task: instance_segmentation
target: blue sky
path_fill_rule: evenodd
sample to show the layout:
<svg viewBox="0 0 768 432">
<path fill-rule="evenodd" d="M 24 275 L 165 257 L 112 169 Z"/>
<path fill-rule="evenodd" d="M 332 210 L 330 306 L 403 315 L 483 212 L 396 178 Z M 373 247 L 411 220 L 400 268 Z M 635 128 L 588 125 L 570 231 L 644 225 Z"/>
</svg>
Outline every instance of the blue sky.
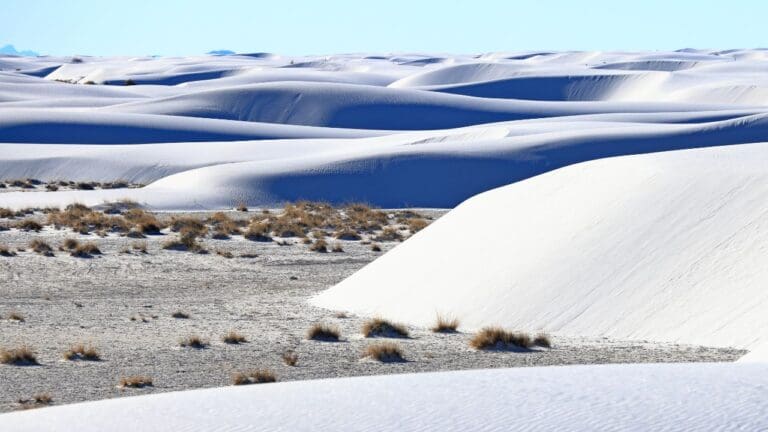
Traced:
<svg viewBox="0 0 768 432">
<path fill-rule="evenodd" d="M 352 52 L 408 52 L 421 51 L 467 53 L 509 50 L 664 50 L 690 47 L 720 49 L 768 46 L 764 22 L 768 13 L 768 1 L 612 1 L 490 1 L 476 0 L 454 1 L 383 0 L 377 1 L 318 0 L 314 1 L 180 0 L 100 0 L 1 0 L 0 5 L 0 45 L 10 43 L 21 49 L 32 49 L 40 53 L 56 55 L 82 54 L 101 55 L 191 55 L 219 49 L 247 52 L 264 51 L 287 54 L 318 54 Z"/>
</svg>

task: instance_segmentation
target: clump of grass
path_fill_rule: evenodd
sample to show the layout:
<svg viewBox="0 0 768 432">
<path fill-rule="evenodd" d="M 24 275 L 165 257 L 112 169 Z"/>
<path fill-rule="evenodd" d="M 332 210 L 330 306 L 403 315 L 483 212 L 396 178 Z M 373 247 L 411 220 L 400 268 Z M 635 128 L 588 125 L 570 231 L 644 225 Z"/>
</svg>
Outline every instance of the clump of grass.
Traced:
<svg viewBox="0 0 768 432">
<path fill-rule="evenodd" d="M 147 252 L 147 242 L 145 241 L 139 241 L 131 243 L 131 247 L 132 249 L 138 252 L 146 254 Z"/>
<path fill-rule="evenodd" d="M 404 238 L 397 229 L 392 227 L 385 227 L 381 232 L 381 233 L 374 238 L 377 241 L 385 242 L 388 241 L 400 241 Z"/>
<path fill-rule="evenodd" d="M 436 333 L 456 333 L 459 325 L 459 320 L 455 318 L 450 318 L 439 315 L 438 314 L 435 325 L 430 329 Z"/>
<path fill-rule="evenodd" d="M 244 236 L 247 240 L 267 242 L 272 241 L 272 239 L 269 234 L 270 234 L 270 229 L 269 224 L 264 222 L 258 221 L 252 221 L 249 225 Z"/>
<path fill-rule="evenodd" d="M 29 248 L 33 250 L 34 252 L 44 256 L 54 256 L 53 249 L 48 243 L 41 239 L 33 239 L 29 244 Z"/>
<path fill-rule="evenodd" d="M 506 330 L 500 327 L 487 327 L 482 329 L 472 337 L 469 343 L 472 348 L 483 350 L 489 350 L 494 349 L 498 350 L 517 349 L 527 349 L 533 346 L 531 338 L 527 334 Z"/>
<path fill-rule="evenodd" d="M 89 258 L 95 255 L 100 255 L 101 252 L 97 245 L 91 242 L 80 244 L 71 251 L 70 254 L 71 256 L 81 258 Z"/>
<path fill-rule="evenodd" d="M 247 342 L 246 337 L 240 334 L 233 330 L 231 330 L 222 337 L 222 341 L 228 344 L 239 344 Z"/>
<path fill-rule="evenodd" d="M 24 219 L 16 224 L 17 228 L 24 231 L 32 231 L 39 232 L 44 228 L 41 224 L 36 221 L 32 219 Z"/>
<path fill-rule="evenodd" d="M 344 228 L 344 229 L 337 231 L 334 235 L 335 238 L 341 240 L 346 240 L 353 241 L 360 240 L 361 236 L 355 231 L 348 228 Z"/>
<path fill-rule="evenodd" d="M 198 349 L 204 349 L 209 345 L 207 341 L 197 335 L 191 335 L 181 339 L 180 344 L 181 347 L 186 347 Z"/>
<path fill-rule="evenodd" d="M 335 318 L 342 319 L 350 318 L 347 312 L 341 311 L 334 314 Z"/>
<path fill-rule="evenodd" d="M 10 312 L 7 319 L 13 321 L 19 322 L 23 322 L 25 321 L 25 317 L 21 314 L 19 312 L 13 311 L 11 312 Z"/>
<path fill-rule="evenodd" d="M 539 333 L 534 337 L 532 342 L 534 346 L 536 346 L 546 348 L 551 348 L 552 344 L 550 336 L 544 333 Z"/>
<path fill-rule="evenodd" d="M 77 248 L 80 244 L 78 240 L 73 238 L 68 238 L 63 241 L 61 248 L 60 246 L 60 250 L 72 250 Z"/>
<path fill-rule="evenodd" d="M 343 253 L 344 251 L 340 243 L 334 243 L 333 247 L 332 248 L 332 252 L 337 253 Z"/>
<path fill-rule="evenodd" d="M 205 250 L 197 240 L 197 236 L 193 231 L 181 232 L 180 235 L 177 239 L 166 241 L 162 246 L 163 249 L 170 250 L 188 251 L 200 253 L 205 253 Z"/>
<path fill-rule="evenodd" d="M 24 345 L 19 347 L 10 349 L 0 349 L 0 363 L 9 365 L 24 366 L 39 365 L 35 353 L 29 346 Z"/>
<path fill-rule="evenodd" d="M 404 362 L 405 358 L 402 350 L 398 344 L 391 342 L 379 342 L 368 345 L 363 352 L 363 358 L 370 358 L 378 361 L 387 363 L 394 362 Z"/>
<path fill-rule="evenodd" d="M 124 388 L 134 388 L 139 389 L 153 386 L 153 379 L 148 376 L 144 376 L 136 375 L 134 376 L 122 377 L 119 382 L 119 387 Z"/>
<path fill-rule="evenodd" d="M 18 399 L 17 402 L 20 406 L 20 408 L 25 410 L 30 409 L 38 408 L 50 405 L 53 403 L 53 397 L 48 393 L 41 393 L 33 395 L 30 399 Z"/>
<path fill-rule="evenodd" d="M 322 239 L 318 239 L 311 245 L 309 249 L 312 251 L 317 252 L 324 253 L 328 252 L 328 246 L 326 241 Z"/>
<path fill-rule="evenodd" d="M 170 315 L 174 318 L 179 319 L 189 319 L 190 317 L 190 315 L 189 314 L 182 311 L 177 311 Z"/>
<path fill-rule="evenodd" d="M 297 365 L 299 356 L 294 352 L 289 350 L 284 352 L 281 357 L 284 363 L 289 366 L 295 366 Z"/>
<path fill-rule="evenodd" d="M 382 251 L 381 247 L 377 244 L 375 244 L 375 243 L 371 245 L 371 250 L 374 252 L 380 252 Z"/>
<path fill-rule="evenodd" d="M 0 256 L 7 257 L 11 257 L 16 256 L 16 253 L 8 248 L 8 247 L 4 245 L 0 245 Z"/>
<path fill-rule="evenodd" d="M 307 332 L 306 336 L 308 340 L 326 341 L 330 341 L 335 342 L 339 341 L 340 335 L 340 331 L 338 327 L 322 323 L 317 323 L 312 326 Z"/>
<path fill-rule="evenodd" d="M 258 369 L 254 370 L 235 373 L 232 377 L 232 381 L 233 385 L 244 385 L 276 382 L 276 377 L 274 373 L 267 369 Z"/>
<path fill-rule="evenodd" d="M 11 219 L 15 217 L 15 212 L 7 208 L 0 207 L 0 218 L 2 218 Z"/>
<path fill-rule="evenodd" d="M 408 228 L 411 233 L 415 233 L 421 230 L 426 227 L 429 223 L 425 220 L 420 218 L 415 218 L 413 219 L 409 219 L 408 222 Z"/>
<path fill-rule="evenodd" d="M 79 343 L 69 347 L 71 348 L 64 353 L 64 359 L 72 361 L 78 360 L 91 361 L 98 361 L 101 359 L 97 349 L 92 345 L 87 345 Z"/>
<path fill-rule="evenodd" d="M 229 251 L 220 250 L 216 250 L 216 254 L 225 258 L 230 259 L 234 257 L 234 255 Z"/>
<path fill-rule="evenodd" d="M 380 318 L 374 318 L 365 322 L 362 328 L 362 334 L 366 337 L 382 337 L 405 338 L 409 337 L 409 332 L 405 326 L 401 324 L 393 323 L 387 320 Z"/>
</svg>

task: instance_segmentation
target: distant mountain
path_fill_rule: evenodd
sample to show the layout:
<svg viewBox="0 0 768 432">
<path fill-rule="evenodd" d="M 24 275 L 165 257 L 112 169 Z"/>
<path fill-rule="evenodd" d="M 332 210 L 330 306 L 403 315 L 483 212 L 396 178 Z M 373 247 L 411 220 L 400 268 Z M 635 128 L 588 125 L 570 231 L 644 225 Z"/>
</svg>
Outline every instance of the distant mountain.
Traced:
<svg viewBox="0 0 768 432">
<path fill-rule="evenodd" d="M 213 50 L 206 53 L 209 55 L 222 55 L 220 56 L 227 55 L 232 55 L 237 54 L 233 51 L 229 50 Z"/>
<path fill-rule="evenodd" d="M 30 50 L 19 51 L 12 45 L 8 44 L 0 48 L 0 55 L 5 55 L 28 56 L 38 56 L 38 53 Z"/>
</svg>

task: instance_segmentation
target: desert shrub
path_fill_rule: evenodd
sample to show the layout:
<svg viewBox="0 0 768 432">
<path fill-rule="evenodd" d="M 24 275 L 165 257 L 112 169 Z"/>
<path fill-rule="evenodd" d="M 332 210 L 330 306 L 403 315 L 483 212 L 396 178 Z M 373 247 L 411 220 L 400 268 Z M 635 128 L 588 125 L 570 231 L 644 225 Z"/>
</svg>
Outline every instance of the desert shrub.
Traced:
<svg viewBox="0 0 768 432">
<path fill-rule="evenodd" d="M 532 345 L 531 338 L 526 334 L 512 331 L 508 331 L 499 327 L 487 327 L 482 329 L 472 337 L 469 343 L 472 348 L 485 350 L 494 349 L 500 350 L 513 349 L 529 349 Z"/>
<path fill-rule="evenodd" d="M 96 188 L 97 184 L 93 182 L 79 182 L 75 184 L 75 188 L 79 190 L 93 190 Z"/>
<path fill-rule="evenodd" d="M 222 337 L 222 341 L 228 344 L 238 344 L 247 342 L 247 339 L 242 335 L 233 330 L 231 330 Z"/>
<path fill-rule="evenodd" d="M 235 385 L 243 385 L 276 382 L 276 375 L 271 371 L 267 369 L 257 369 L 255 370 L 235 373 L 232 377 L 232 383 Z"/>
<path fill-rule="evenodd" d="M 375 244 L 375 243 L 371 245 L 371 250 L 374 252 L 380 252 L 382 251 L 381 247 L 377 244 Z"/>
<path fill-rule="evenodd" d="M 429 224 L 426 220 L 418 218 L 414 218 L 416 219 L 410 219 L 408 222 L 408 228 L 411 233 L 415 233 L 421 230 L 427 226 Z"/>
<path fill-rule="evenodd" d="M 225 258 L 230 259 L 234 257 L 234 255 L 229 251 L 220 250 L 216 250 L 216 254 Z"/>
<path fill-rule="evenodd" d="M 381 227 L 388 224 L 388 219 L 387 214 L 379 210 L 375 210 L 364 204 L 357 203 L 355 204 L 350 204 L 344 207 L 343 211 L 346 217 L 345 222 L 353 231 L 364 231 L 369 232 L 381 229 Z"/>
<path fill-rule="evenodd" d="M 177 239 L 169 240 L 162 244 L 162 248 L 168 250 L 191 251 L 193 252 L 204 253 L 205 251 L 202 246 L 197 240 L 197 236 L 190 232 L 180 233 Z"/>
<path fill-rule="evenodd" d="M 332 252 L 336 253 L 340 253 L 344 252 L 343 248 L 342 248 L 341 244 L 335 242 L 332 248 Z"/>
<path fill-rule="evenodd" d="M 6 246 L 4 245 L 0 245 L 0 256 L 5 257 L 11 257 L 16 256 L 16 253 L 11 250 Z"/>
<path fill-rule="evenodd" d="M 289 350 L 284 352 L 283 353 L 281 357 L 284 363 L 289 366 L 296 366 L 298 362 L 298 354 L 294 352 Z"/>
<path fill-rule="evenodd" d="M 178 232 L 183 234 L 187 233 L 192 234 L 196 237 L 198 237 L 206 235 L 208 230 L 203 220 L 193 217 L 178 217 L 174 216 L 171 220 L 170 225 L 171 231 Z"/>
<path fill-rule="evenodd" d="M 44 256 L 53 256 L 53 249 L 48 243 L 41 239 L 33 239 L 29 244 L 29 248 L 33 250 L 34 252 Z"/>
<path fill-rule="evenodd" d="M 10 349 L 0 349 L 0 363 L 10 365 L 20 366 L 39 365 L 35 353 L 29 346 L 24 345 L 19 347 Z"/>
<path fill-rule="evenodd" d="M 435 325 L 431 329 L 432 331 L 438 333 L 455 333 L 459 325 L 459 320 L 455 318 L 448 318 L 438 314 Z"/>
<path fill-rule="evenodd" d="M 137 375 L 135 376 L 122 377 L 119 382 L 119 387 L 124 388 L 135 388 L 139 389 L 153 386 L 153 379 L 148 376 L 141 376 Z"/>
<path fill-rule="evenodd" d="M 228 239 L 230 235 L 241 234 L 240 228 L 237 223 L 230 218 L 223 212 L 217 212 L 208 219 L 208 222 L 213 226 L 214 230 L 213 238 L 222 239 Z"/>
<path fill-rule="evenodd" d="M 136 251 L 142 253 L 147 253 L 147 242 L 145 241 L 136 241 L 131 244 L 131 248 Z"/>
<path fill-rule="evenodd" d="M 100 255 L 101 252 L 97 245 L 91 242 L 80 244 L 70 252 L 70 255 L 74 257 L 85 258 L 89 258 L 95 255 Z"/>
<path fill-rule="evenodd" d="M 20 406 L 20 408 L 25 410 L 30 409 L 38 408 L 50 405 L 53 403 L 53 397 L 48 393 L 41 393 L 33 395 L 30 399 L 18 399 L 17 402 Z"/>
<path fill-rule="evenodd" d="M 547 334 L 543 333 L 538 333 L 533 339 L 532 344 L 535 346 L 546 348 L 551 348 L 552 346 L 551 338 Z"/>
<path fill-rule="evenodd" d="M 20 313 L 16 311 L 11 311 L 13 312 L 10 312 L 7 318 L 9 320 L 19 322 L 24 322 L 25 320 L 24 316 Z"/>
<path fill-rule="evenodd" d="M 317 239 L 310 247 L 311 251 L 324 253 L 329 251 L 328 250 L 327 243 L 322 239 Z"/>
<path fill-rule="evenodd" d="M 66 238 L 62 243 L 60 250 L 72 250 L 77 248 L 80 244 L 78 240 L 73 238 Z"/>
<path fill-rule="evenodd" d="M 367 346 L 363 352 L 363 357 L 373 359 L 382 362 L 404 362 L 405 358 L 402 350 L 398 344 L 391 342 L 380 342 L 376 343 L 373 343 Z"/>
<path fill-rule="evenodd" d="M 8 219 L 16 217 L 15 216 L 15 212 L 7 208 L 4 208 L 0 207 L 0 218 L 4 218 Z"/>
<path fill-rule="evenodd" d="M 393 323 L 387 320 L 380 318 L 373 318 L 364 323 L 361 332 L 366 337 L 388 337 L 405 338 L 409 337 L 409 332 L 405 326 L 401 324 Z"/>
<path fill-rule="evenodd" d="M 209 345 L 207 341 L 196 335 L 190 335 L 181 339 L 180 344 L 181 347 L 186 347 L 198 349 L 204 349 Z"/>
<path fill-rule="evenodd" d="M 47 184 L 45 187 L 47 191 L 54 192 L 59 190 L 59 188 L 57 185 L 53 184 Z"/>
<path fill-rule="evenodd" d="M 174 318 L 179 319 L 189 319 L 190 317 L 190 315 L 189 314 L 182 311 L 177 311 L 170 315 Z"/>
<path fill-rule="evenodd" d="M 306 338 L 310 340 L 325 341 L 332 341 L 334 342 L 339 341 L 340 335 L 340 331 L 338 327 L 322 323 L 315 324 L 307 331 Z"/>
<path fill-rule="evenodd" d="M 361 239 L 361 236 L 355 231 L 348 228 L 344 228 L 336 232 L 334 236 L 336 239 L 353 241 Z"/>
<path fill-rule="evenodd" d="M 160 234 L 161 229 L 163 228 L 163 224 L 153 215 L 144 211 L 144 210 L 137 208 L 131 208 L 124 212 L 123 213 L 123 218 L 139 232 L 142 234 Z"/>
<path fill-rule="evenodd" d="M 17 228 L 24 231 L 31 231 L 40 232 L 43 227 L 40 223 L 32 219 L 25 219 L 25 220 L 18 222 L 16 225 Z"/>
<path fill-rule="evenodd" d="M 349 316 L 347 312 L 341 311 L 334 314 L 334 317 L 340 319 L 344 319 L 349 318 Z"/>
<path fill-rule="evenodd" d="M 270 227 L 268 223 L 260 221 L 252 221 L 248 226 L 247 230 L 244 236 L 246 239 L 254 241 L 272 241 L 272 239 L 269 235 L 270 233 Z"/>
<path fill-rule="evenodd" d="M 397 229 L 392 227 L 385 227 L 373 240 L 380 241 L 399 241 L 403 239 L 403 237 Z"/>
<path fill-rule="evenodd" d="M 97 349 L 91 345 L 87 345 L 79 343 L 69 347 L 71 348 L 64 353 L 64 359 L 72 361 L 78 360 L 91 361 L 98 361 L 101 359 Z"/>
</svg>

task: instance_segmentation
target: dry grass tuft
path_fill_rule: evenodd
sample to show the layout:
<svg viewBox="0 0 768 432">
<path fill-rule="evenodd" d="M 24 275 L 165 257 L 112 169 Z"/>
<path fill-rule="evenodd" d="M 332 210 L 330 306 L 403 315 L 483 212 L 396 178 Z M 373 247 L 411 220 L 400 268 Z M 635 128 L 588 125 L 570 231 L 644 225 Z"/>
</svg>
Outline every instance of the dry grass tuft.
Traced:
<svg viewBox="0 0 768 432">
<path fill-rule="evenodd" d="M 342 319 L 350 318 L 347 312 L 341 311 L 334 314 L 335 318 Z"/>
<path fill-rule="evenodd" d="M 234 257 L 235 256 L 231 253 L 233 252 L 222 250 L 216 250 L 216 254 L 225 258 L 230 259 Z"/>
<path fill-rule="evenodd" d="M 244 385 L 276 382 L 276 377 L 274 373 L 267 369 L 258 369 L 250 371 L 235 373 L 232 377 L 232 381 L 233 385 Z"/>
<path fill-rule="evenodd" d="M 528 349 L 533 346 L 530 336 L 521 332 L 508 331 L 500 327 L 487 327 L 482 329 L 472 337 L 469 343 L 472 348 L 483 350 L 489 350 Z"/>
<path fill-rule="evenodd" d="M 39 408 L 47 406 L 52 404 L 53 400 L 52 396 L 48 393 L 41 393 L 33 396 L 29 399 L 18 399 L 17 402 L 23 410 Z"/>
<path fill-rule="evenodd" d="M 101 251 L 100 250 L 95 243 L 90 242 L 86 243 L 80 244 L 70 252 L 70 256 L 81 258 L 90 258 L 94 255 L 100 255 Z"/>
<path fill-rule="evenodd" d="M 544 333 L 539 333 L 534 337 L 532 342 L 534 346 L 536 346 L 546 348 L 551 348 L 552 344 L 550 336 Z"/>
<path fill-rule="evenodd" d="M 381 337 L 404 338 L 409 337 L 409 332 L 405 326 L 401 324 L 396 324 L 381 318 L 374 318 L 365 322 L 362 328 L 362 334 L 366 337 Z"/>
<path fill-rule="evenodd" d="M 335 342 L 339 341 L 340 335 L 340 329 L 336 326 L 330 325 L 322 323 L 317 323 L 312 326 L 307 332 L 306 338 L 310 340 L 325 341 L 330 341 Z"/>
<path fill-rule="evenodd" d="M 32 231 L 39 232 L 44 228 L 41 224 L 36 221 L 32 219 L 25 219 L 16 224 L 16 228 L 25 231 Z"/>
<path fill-rule="evenodd" d="M 375 237 L 374 240 L 383 242 L 390 241 L 400 241 L 404 238 L 397 229 L 392 227 L 385 227 L 380 234 Z"/>
<path fill-rule="evenodd" d="M 72 250 L 77 248 L 80 244 L 78 240 L 73 238 L 68 238 L 66 239 L 65 239 L 60 248 L 60 250 Z"/>
<path fill-rule="evenodd" d="M 222 337 L 222 341 L 228 344 L 239 344 L 247 342 L 246 337 L 240 334 L 233 330 L 231 330 Z"/>
<path fill-rule="evenodd" d="M 344 229 L 337 231 L 334 235 L 335 238 L 341 240 L 355 241 L 361 239 L 361 236 L 355 231 L 348 228 L 344 228 Z"/>
<path fill-rule="evenodd" d="M 10 219 L 15 217 L 15 212 L 7 208 L 0 207 L 0 218 L 3 218 Z"/>
<path fill-rule="evenodd" d="M 208 347 L 209 343 L 198 335 L 191 335 L 181 339 L 180 344 L 181 347 L 186 347 L 198 349 L 203 349 Z"/>
<path fill-rule="evenodd" d="M 13 311 L 11 312 L 10 312 L 7 319 L 13 321 L 20 322 L 24 322 L 25 320 L 24 316 L 19 313 L 20 312 Z"/>
<path fill-rule="evenodd" d="M 408 228 L 411 233 L 415 233 L 421 230 L 426 227 L 429 223 L 425 220 L 420 218 L 416 218 L 414 219 L 409 219 L 408 222 Z"/>
<path fill-rule="evenodd" d="M 450 318 L 438 315 L 435 325 L 430 329 L 436 333 L 456 333 L 459 325 L 459 320 L 456 318 Z"/>
<path fill-rule="evenodd" d="M 131 246 L 132 249 L 138 252 L 146 254 L 147 252 L 147 248 L 148 246 L 146 241 L 138 241 L 132 243 Z"/>
<path fill-rule="evenodd" d="M 33 239 L 29 244 L 29 248 L 35 252 L 41 255 L 48 256 L 54 256 L 53 249 L 48 243 L 41 239 Z"/>
<path fill-rule="evenodd" d="M 190 318 L 190 315 L 182 311 L 177 311 L 170 315 L 174 318 L 179 319 L 186 319 Z"/>
<path fill-rule="evenodd" d="M 380 252 L 382 251 L 381 247 L 377 244 L 375 244 L 375 243 L 371 245 L 371 250 L 374 252 Z"/>
<path fill-rule="evenodd" d="M 273 237 L 270 237 L 270 229 L 269 224 L 264 222 L 258 221 L 252 221 L 249 225 L 244 236 L 246 239 L 254 241 L 271 242 Z"/>
<path fill-rule="evenodd" d="M 405 358 L 402 350 L 398 344 L 391 342 L 379 342 L 368 345 L 363 352 L 363 358 L 370 358 L 378 361 L 387 363 L 394 362 L 404 362 Z"/>
<path fill-rule="evenodd" d="M 328 252 L 328 245 L 326 241 L 322 239 L 318 239 L 311 245 L 309 249 L 312 251 L 317 252 L 324 253 Z"/>
<path fill-rule="evenodd" d="M 285 351 L 281 356 L 284 363 L 289 366 L 295 366 L 297 365 L 299 356 L 295 352 L 288 350 L 290 351 Z"/>
<path fill-rule="evenodd" d="M 98 361 L 101 359 L 97 349 L 91 345 L 87 345 L 80 343 L 70 346 L 70 349 L 64 353 L 64 359 L 72 361 L 78 360 L 91 361 Z"/>
<path fill-rule="evenodd" d="M 147 376 L 141 376 L 138 375 L 134 376 L 122 377 L 119 382 L 119 387 L 124 388 L 134 388 L 139 389 L 153 386 L 153 381 L 151 377 Z"/>
<path fill-rule="evenodd" d="M 0 349 L 0 363 L 9 365 L 24 366 L 39 365 L 35 353 L 29 346 L 24 345 L 19 347 L 10 349 Z"/>
<path fill-rule="evenodd" d="M 11 257 L 16 256 L 16 253 L 10 250 L 7 246 L 3 245 L 0 245 L 0 256 L 7 257 Z"/>
</svg>

